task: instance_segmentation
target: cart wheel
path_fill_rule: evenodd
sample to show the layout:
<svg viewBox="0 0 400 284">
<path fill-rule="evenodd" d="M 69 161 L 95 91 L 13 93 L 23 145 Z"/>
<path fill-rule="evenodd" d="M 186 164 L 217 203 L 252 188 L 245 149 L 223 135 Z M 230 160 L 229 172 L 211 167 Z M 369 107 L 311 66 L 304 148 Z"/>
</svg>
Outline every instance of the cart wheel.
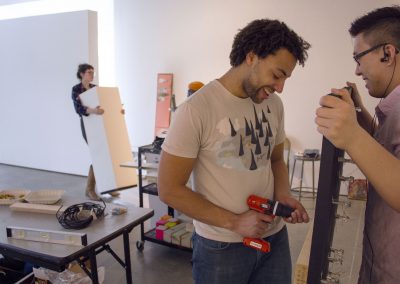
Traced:
<svg viewBox="0 0 400 284">
<path fill-rule="evenodd" d="M 141 252 L 143 251 L 144 247 L 144 242 L 142 241 L 137 241 L 136 244 L 137 249 Z"/>
</svg>

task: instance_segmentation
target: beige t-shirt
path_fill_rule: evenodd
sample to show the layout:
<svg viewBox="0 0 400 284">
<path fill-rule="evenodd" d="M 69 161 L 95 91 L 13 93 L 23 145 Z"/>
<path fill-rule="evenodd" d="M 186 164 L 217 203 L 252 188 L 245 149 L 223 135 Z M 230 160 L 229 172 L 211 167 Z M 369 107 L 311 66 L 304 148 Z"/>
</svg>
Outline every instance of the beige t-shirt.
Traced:
<svg viewBox="0 0 400 284">
<path fill-rule="evenodd" d="M 266 198 L 273 199 L 274 195 L 274 179 L 271 167 L 270 156 L 275 145 L 283 143 L 285 138 L 283 105 L 279 97 L 275 93 L 260 104 L 254 104 L 250 98 L 239 98 L 230 93 L 219 81 L 214 80 L 202 88 L 180 105 L 175 115 L 162 148 L 165 152 L 177 156 L 197 159 L 192 174 L 193 180 L 192 189 L 216 205 L 237 214 L 245 212 L 249 209 L 246 202 L 248 197 L 253 194 Z M 195 229 L 197 234 L 209 239 L 226 242 L 241 242 L 243 237 L 224 228 L 213 226 L 194 220 Z M 271 235 L 279 231 L 284 225 L 280 217 L 275 219 L 266 232 L 265 236 Z"/>
</svg>

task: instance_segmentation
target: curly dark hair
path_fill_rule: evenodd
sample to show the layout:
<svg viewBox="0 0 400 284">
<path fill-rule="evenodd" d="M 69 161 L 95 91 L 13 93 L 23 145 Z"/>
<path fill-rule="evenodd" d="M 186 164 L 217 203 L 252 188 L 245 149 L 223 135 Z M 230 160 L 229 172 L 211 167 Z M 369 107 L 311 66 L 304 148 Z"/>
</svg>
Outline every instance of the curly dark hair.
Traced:
<svg viewBox="0 0 400 284">
<path fill-rule="evenodd" d="M 92 65 L 85 63 L 84 64 L 80 64 L 78 67 L 77 74 L 76 74 L 78 79 L 81 80 L 82 80 L 81 73 L 85 73 L 88 70 L 94 70 L 94 67 Z"/>
<path fill-rule="evenodd" d="M 391 43 L 395 45 L 399 48 L 400 46 L 400 6 L 395 5 L 390 7 L 385 7 L 376 9 L 360 17 L 353 21 L 349 30 L 350 35 L 354 37 L 362 33 L 370 45 L 375 45 L 385 43 Z"/>
<path fill-rule="evenodd" d="M 308 56 L 307 51 L 311 45 L 299 36 L 284 23 L 277 20 L 259 19 L 251 22 L 237 33 L 234 39 L 230 56 L 230 65 L 234 67 L 241 65 L 249 52 L 254 52 L 259 58 L 264 58 L 282 48 L 286 48 L 289 52 L 291 52 L 303 67 Z"/>
</svg>

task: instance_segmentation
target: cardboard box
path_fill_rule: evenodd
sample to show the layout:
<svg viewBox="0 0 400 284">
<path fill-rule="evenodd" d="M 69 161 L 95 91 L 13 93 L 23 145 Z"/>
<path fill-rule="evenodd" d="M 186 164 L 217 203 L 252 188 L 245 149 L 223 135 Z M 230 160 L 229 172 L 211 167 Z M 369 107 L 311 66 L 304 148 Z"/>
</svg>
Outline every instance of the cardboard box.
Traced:
<svg viewBox="0 0 400 284">
<path fill-rule="evenodd" d="M 187 234 L 191 234 L 188 232 L 187 232 L 185 228 L 182 228 L 182 229 L 178 231 L 173 233 L 172 236 L 172 243 L 178 245 L 182 245 L 182 237 Z"/>
<path fill-rule="evenodd" d="M 164 232 L 164 241 L 171 243 L 172 241 L 172 234 L 183 229 L 185 229 L 185 223 L 183 223 L 176 225 L 176 226 L 165 231 Z"/>
<path fill-rule="evenodd" d="M 192 232 L 193 234 L 194 230 L 194 224 L 192 223 L 185 223 L 186 225 L 185 229 L 187 230 L 185 231 Z"/>
<path fill-rule="evenodd" d="M 190 248 L 194 247 L 192 245 L 192 238 L 193 234 L 191 232 L 187 232 L 187 234 L 183 235 L 181 238 L 181 246 L 182 246 Z"/>
</svg>

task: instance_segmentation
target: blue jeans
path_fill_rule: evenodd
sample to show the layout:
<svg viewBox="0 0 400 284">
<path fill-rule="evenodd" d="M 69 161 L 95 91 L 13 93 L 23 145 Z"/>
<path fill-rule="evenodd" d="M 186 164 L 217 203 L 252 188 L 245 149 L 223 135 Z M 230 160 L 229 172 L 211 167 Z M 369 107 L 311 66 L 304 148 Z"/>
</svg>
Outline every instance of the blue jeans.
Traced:
<svg viewBox="0 0 400 284">
<path fill-rule="evenodd" d="M 286 225 L 283 229 L 274 235 L 265 238 L 271 245 L 271 251 L 268 253 L 264 253 L 249 247 L 245 246 L 241 243 L 229 243 L 210 240 L 202 237 L 194 233 L 193 238 L 193 277 L 196 284 L 235 284 L 260 283 L 287 284 L 291 284 L 291 261 L 287 230 Z"/>
</svg>

